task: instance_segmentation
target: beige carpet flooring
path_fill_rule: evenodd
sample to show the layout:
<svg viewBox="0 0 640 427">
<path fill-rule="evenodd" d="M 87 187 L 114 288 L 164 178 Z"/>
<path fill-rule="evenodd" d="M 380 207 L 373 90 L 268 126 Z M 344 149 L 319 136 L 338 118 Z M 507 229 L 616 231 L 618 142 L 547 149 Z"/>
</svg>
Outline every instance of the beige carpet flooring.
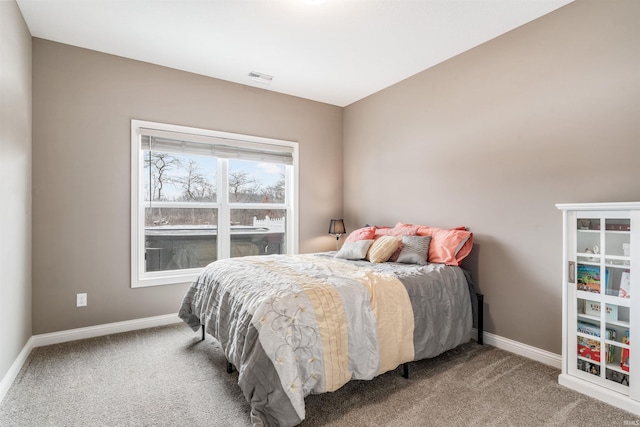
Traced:
<svg viewBox="0 0 640 427">
<path fill-rule="evenodd" d="M 181 324 L 35 348 L 0 406 L 0 427 L 59 426 L 214 426 L 245 427 L 250 425 L 249 406 L 237 384 L 237 372 L 227 375 L 225 360 L 216 342 L 210 337 L 200 343 L 199 335 Z M 336 392 L 307 397 L 305 426 L 612 426 L 640 425 L 639 417 L 557 385 L 558 370 L 487 345 L 482 346 L 469 342 L 436 358 L 410 364 L 410 380 L 403 379 L 399 369 L 368 381 L 352 381 Z"/>
</svg>

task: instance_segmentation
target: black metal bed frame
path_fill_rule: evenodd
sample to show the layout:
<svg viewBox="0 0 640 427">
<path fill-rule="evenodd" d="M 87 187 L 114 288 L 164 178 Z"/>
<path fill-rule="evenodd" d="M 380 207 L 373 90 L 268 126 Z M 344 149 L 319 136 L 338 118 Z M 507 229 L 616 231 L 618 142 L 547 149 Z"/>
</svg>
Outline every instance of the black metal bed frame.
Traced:
<svg viewBox="0 0 640 427">
<path fill-rule="evenodd" d="M 483 334 L 484 330 L 483 323 L 483 307 L 484 295 L 476 292 L 477 300 L 477 342 L 479 345 L 483 345 Z M 409 362 L 402 363 L 403 374 L 402 375 L 405 379 L 409 378 Z M 227 365 L 226 370 L 230 375 L 233 371 L 233 364 L 227 361 Z M 201 324 L 201 341 L 205 341 L 205 326 Z"/>
</svg>

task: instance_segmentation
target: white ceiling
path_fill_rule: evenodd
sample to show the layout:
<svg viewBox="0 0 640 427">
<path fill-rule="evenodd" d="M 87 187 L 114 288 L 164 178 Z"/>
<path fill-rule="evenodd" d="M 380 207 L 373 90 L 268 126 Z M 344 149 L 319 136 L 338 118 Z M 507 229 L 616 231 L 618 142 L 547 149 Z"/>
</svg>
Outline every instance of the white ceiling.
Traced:
<svg viewBox="0 0 640 427">
<path fill-rule="evenodd" d="M 569 3 L 574 0 L 330 0 L 317 4 L 302 0 L 16 0 L 32 35 L 36 37 L 156 64 L 335 105 L 345 106 L 520 26 Z M 252 81 L 247 75 L 253 71 L 274 76 L 269 85 Z"/>
</svg>

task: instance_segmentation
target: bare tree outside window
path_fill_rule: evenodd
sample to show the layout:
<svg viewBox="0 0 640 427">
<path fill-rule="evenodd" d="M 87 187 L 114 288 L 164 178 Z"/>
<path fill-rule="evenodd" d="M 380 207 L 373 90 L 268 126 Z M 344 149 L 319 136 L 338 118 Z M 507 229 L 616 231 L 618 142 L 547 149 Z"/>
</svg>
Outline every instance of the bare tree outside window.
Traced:
<svg viewBox="0 0 640 427">
<path fill-rule="evenodd" d="M 264 200 L 261 202 L 268 203 L 285 203 L 285 179 L 284 174 L 280 174 L 280 180 L 274 184 L 267 187 L 263 192 Z"/>
<path fill-rule="evenodd" d="M 229 161 L 229 202 L 236 203 L 277 204 L 285 203 L 285 165 L 257 161 L 233 159 Z M 232 210 L 231 225 L 249 227 L 253 225 L 255 220 L 263 220 L 267 218 L 284 218 L 284 211 L 260 208 L 255 209 L 245 208 Z"/>
<path fill-rule="evenodd" d="M 230 171 L 228 179 L 229 183 L 229 196 L 230 202 L 255 202 L 256 195 L 259 195 L 261 186 L 259 182 L 248 173 L 243 171 Z"/>
<path fill-rule="evenodd" d="M 210 201 L 215 200 L 215 189 L 213 185 L 207 177 L 202 172 L 198 162 L 193 159 L 187 159 L 187 162 L 181 161 L 179 166 L 186 172 L 186 176 L 178 176 L 172 179 L 180 187 L 182 191 L 178 199 L 181 201 Z"/>
<path fill-rule="evenodd" d="M 180 167 L 180 161 L 176 156 L 166 152 L 150 151 L 145 151 L 144 164 L 146 177 L 149 181 L 146 186 L 146 200 L 153 200 L 157 201 L 166 200 L 165 195 L 163 191 L 168 184 L 172 184 L 173 178 L 171 172 Z"/>
</svg>

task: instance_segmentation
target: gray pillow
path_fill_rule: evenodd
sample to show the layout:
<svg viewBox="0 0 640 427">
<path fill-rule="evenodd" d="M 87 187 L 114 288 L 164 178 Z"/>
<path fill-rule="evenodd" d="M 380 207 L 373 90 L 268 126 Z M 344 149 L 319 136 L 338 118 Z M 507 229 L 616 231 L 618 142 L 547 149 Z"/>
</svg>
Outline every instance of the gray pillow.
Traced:
<svg viewBox="0 0 640 427">
<path fill-rule="evenodd" d="M 373 240 L 359 240 L 361 241 L 349 242 L 345 242 L 344 244 L 338 253 L 334 257 L 339 258 L 353 260 L 357 260 L 364 259 L 366 255 L 369 248 L 373 242 Z"/>
<path fill-rule="evenodd" d="M 429 248 L 432 237 L 430 236 L 405 236 L 401 237 L 403 246 L 396 262 L 403 263 L 425 265 L 428 260 L 428 256 Z"/>
</svg>

